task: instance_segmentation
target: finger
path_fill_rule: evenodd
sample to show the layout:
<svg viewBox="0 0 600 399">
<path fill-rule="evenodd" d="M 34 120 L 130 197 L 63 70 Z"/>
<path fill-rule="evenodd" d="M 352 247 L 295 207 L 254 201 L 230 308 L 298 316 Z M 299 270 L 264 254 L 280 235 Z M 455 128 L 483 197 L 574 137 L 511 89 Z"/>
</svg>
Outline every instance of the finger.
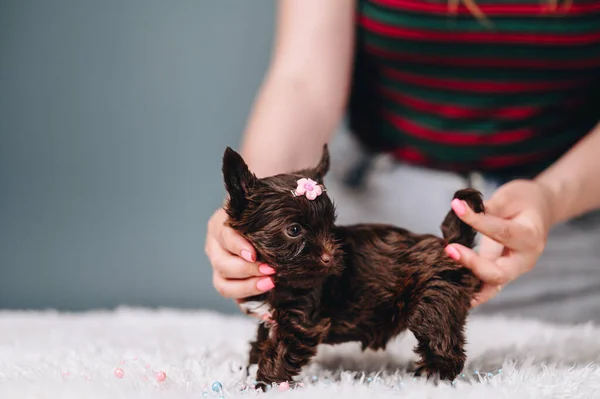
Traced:
<svg viewBox="0 0 600 399">
<path fill-rule="evenodd" d="M 503 285 L 498 285 L 484 284 L 480 292 L 475 295 L 471 302 L 471 307 L 474 308 L 481 305 L 485 303 L 491 299 L 499 293 L 503 287 Z"/>
<path fill-rule="evenodd" d="M 258 277 L 274 273 L 274 270 L 266 265 L 261 264 L 254 262 L 255 263 L 248 262 L 241 258 L 230 254 L 223 250 L 223 256 L 214 260 L 214 268 L 223 278 L 230 279 L 244 279 L 252 277 Z M 267 268 L 272 272 L 266 273 L 261 272 L 266 268 Z"/>
<path fill-rule="evenodd" d="M 255 277 L 247 279 L 238 280 L 230 279 L 224 279 L 215 272 L 213 275 L 213 284 L 218 293 L 225 298 L 239 299 L 261 294 L 268 291 L 274 287 L 274 281 L 269 277 Z"/>
<path fill-rule="evenodd" d="M 474 251 L 459 244 L 450 244 L 445 249 L 447 254 L 453 259 L 459 262 L 464 266 L 472 270 L 476 276 L 486 283 L 494 285 L 502 285 L 508 281 L 506 274 L 503 269 L 499 268 L 494 262 L 481 256 L 477 255 Z"/>
<path fill-rule="evenodd" d="M 451 204 L 453 210 L 462 221 L 469 225 L 482 234 L 507 247 L 515 249 L 522 249 L 527 248 L 531 245 L 531 241 L 533 237 L 524 227 L 517 223 L 484 213 L 475 213 L 463 200 L 455 199 Z"/>
<path fill-rule="evenodd" d="M 209 256 L 214 270 L 222 277 L 228 279 L 244 279 L 246 278 L 274 274 L 275 270 L 265 264 L 260 264 L 256 262 L 249 262 L 239 257 L 234 255 L 222 248 L 216 240 L 210 240 L 208 244 L 207 243 Z"/>
<path fill-rule="evenodd" d="M 256 262 L 256 252 L 252 245 L 237 232 L 232 228 L 224 226 L 219 237 L 219 242 L 222 247 L 231 253 L 239 256 L 248 262 Z"/>
</svg>

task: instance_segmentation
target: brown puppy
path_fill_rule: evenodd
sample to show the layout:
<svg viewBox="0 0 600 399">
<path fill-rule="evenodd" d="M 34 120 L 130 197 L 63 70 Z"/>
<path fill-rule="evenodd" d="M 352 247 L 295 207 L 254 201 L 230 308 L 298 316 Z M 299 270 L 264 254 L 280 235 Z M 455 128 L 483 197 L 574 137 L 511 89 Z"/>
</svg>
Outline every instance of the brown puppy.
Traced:
<svg viewBox="0 0 600 399">
<path fill-rule="evenodd" d="M 225 209 L 229 217 L 229 224 L 256 248 L 259 260 L 274 268 L 275 288 L 262 295 L 247 299 L 246 305 L 250 312 L 262 313 L 269 321 L 259 324 L 256 341 L 251 344 L 249 364 L 258 364 L 257 381 L 267 384 L 292 380 L 316 353 L 318 344 L 335 344 L 351 341 L 361 342 L 363 349 L 385 349 L 387 342 L 406 329 L 411 331 L 419 342 L 414 351 L 421 357 L 416 374 L 448 380 L 454 379 L 463 369 L 465 359 L 463 331 L 471 300 L 483 283 L 470 272 L 446 255 L 444 249 L 447 244 L 456 242 L 472 248 L 476 233 L 450 210 L 442 224 L 443 239 L 432 235 L 418 235 L 398 227 L 379 224 L 337 226 L 335 208 L 321 183 L 329 168 L 329 153 L 325 144 L 321 160 L 315 168 L 259 179 L 250 171 L 241 156 L 230 148 L 226 149 L 223 159 L 223 172 L 228 198 Z M 484 212 L 481 194 L 474 189 L 463 189 L 454 194 L 477 212 Z M 303 177 L 318 182 L 318 187 L 304 186 Z"/>
</svg>

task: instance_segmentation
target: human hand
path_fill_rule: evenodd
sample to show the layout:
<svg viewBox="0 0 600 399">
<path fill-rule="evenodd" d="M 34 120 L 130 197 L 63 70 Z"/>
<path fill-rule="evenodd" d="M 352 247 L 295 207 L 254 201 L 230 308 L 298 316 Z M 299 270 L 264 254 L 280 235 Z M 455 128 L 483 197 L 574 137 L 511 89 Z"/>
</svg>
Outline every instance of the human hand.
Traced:
<svg viewBox="0 0 600 399">
<path fill-rule="evenodd" d="M 252 245 L 234 230 L 225 224 L 228 216 L 221 207 L 211 217 L 208 222 L 208 230 L 205 245 L 205 252 L 211 263 L 213 270 L 213 285 L 220 295 L 226 298 L 238 299 L 260 294 L 273 288 L 273 280 L 268 276 L 274 274 L 274 269 L 265 264 L 259 264 L 256 260 L 256 252 Z"/>
<path fill-rule="evenodd" d="M 479 253 L 458 244 L 450 244 L 445 248 L 448 255 L 473 271 L 484 283 L 482 290 L 472 301 L 471 305 L 474 307 L 486 302 L 497 294 L 504 285 L 516 279 L 523 274 L 532 270 L 545 247 L 548 233 L 553 223 L 553 207 L 554 201 L 551 191 L 539 182 L 526 180 L 515 180 L 500 187 L 485 204 L 485 213 L 477 214 L 462 201 L 454 199 L 450 205 L 459 218 L 482 234 Z"/>
</svg>

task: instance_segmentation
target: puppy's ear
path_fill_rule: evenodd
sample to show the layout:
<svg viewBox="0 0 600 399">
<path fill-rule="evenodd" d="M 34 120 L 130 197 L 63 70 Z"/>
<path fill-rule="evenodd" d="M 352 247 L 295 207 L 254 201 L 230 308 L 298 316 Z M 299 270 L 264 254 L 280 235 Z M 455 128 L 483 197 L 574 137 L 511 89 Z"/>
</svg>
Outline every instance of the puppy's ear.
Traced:
<svg viewBox="0 0 600 399">
<path fill-rule="evenodd" d="M 323 145 L 321 158 L 318 164 L 314 170 L 314 175 L 316 179 L 322 182 L 325 176 L 328 172 L 330 167 L 330 157 L 327 143 Z"/>
<path fill-rule="evenodd" d="M 224 152 L 222 170 L 225 186 L 229 197 L 225 208 L 229 216 L 235 220 L 239 220 L 248 203 L 248 197 L 250 193 L 255 186 L 258 180 L 256 176 L 250 171 L 242 156 L 228 146 Z"/>
</svg>

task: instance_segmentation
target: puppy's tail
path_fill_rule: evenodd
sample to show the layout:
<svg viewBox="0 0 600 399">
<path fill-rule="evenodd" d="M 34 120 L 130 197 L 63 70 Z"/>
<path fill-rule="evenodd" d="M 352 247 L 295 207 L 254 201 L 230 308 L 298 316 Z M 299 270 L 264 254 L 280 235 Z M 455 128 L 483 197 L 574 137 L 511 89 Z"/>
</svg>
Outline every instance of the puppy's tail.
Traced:
<svg viewBox="0 0 600 399">
<path fill-rule="evenodd" d="M 457 243 L 469 248 L 473 247 L 476 234 L 476 231 L 471 227 L 458 218 L 459 217 L 451 209 L 446 216 L 441 226 L 443 237 L 448 244 Z M 479 191 L 471 188 L 468 188 L 457 191 L 454 196 L 454 200 L 457 198 L 466 202 L 471 209 L 478 213 L 484 212 L 483 197 Z"/>
</svg>

